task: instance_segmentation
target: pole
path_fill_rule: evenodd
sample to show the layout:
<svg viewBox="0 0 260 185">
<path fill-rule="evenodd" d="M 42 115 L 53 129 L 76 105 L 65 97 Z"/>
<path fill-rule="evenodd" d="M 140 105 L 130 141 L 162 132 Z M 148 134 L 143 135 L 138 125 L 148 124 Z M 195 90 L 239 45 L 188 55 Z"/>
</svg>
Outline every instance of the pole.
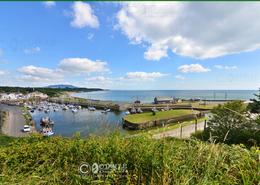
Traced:
<svg viewBox="0 0 260 185">
<path fill-rule="evenodd" d="M 197 132 L 197 119 L 195 119 L 195 132 Z"/>
<path fill-rule="evenodd" d="M 204 131 L 206 129 L 207 125 L 207 120 L 205 118 L 204 125 Z"/>
<path fill-rule="evenodd" d="M 182 122 L 180 125 L 180 138 L 182 138 L 182 129 L 183 131 Z"/>
</svg>

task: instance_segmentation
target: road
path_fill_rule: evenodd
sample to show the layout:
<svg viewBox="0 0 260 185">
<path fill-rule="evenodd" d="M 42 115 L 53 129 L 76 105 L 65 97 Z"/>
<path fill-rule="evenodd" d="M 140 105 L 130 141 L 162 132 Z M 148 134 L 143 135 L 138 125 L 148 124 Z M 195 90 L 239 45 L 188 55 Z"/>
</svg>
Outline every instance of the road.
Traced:
<svg viewBox="0 0 260 185">
<path fill-rule="evenodd" d="M 19 137 L 26 136 L 29 134 L 27 133 L 22 132 L 22 129 L 26 121 L 22 113 L 22 111 L 21 107 L 15 106 L 10 106 L 2 104 L 0 104 L 0 110 L 5 110 L 9 112 L 9 116 L 8 116 L 6 121 L 3 123 L 2 130 L 3 134 L 10 136 Z"/>
<path fill-rule="evenodd" d="M 181 138 L 180 135 L 181 128 L 179 128 L 177 129 L 171 130 L 163 132 L 162 132 L 158 134 L 153 135 L 153 138 L 158 139 L 166 137 L 172 137 Z M 195 132 L 195 124 L 191 124 L 193 125 L 184 126 L 182 129 L 182 138 L 187 138 L 191 136 L 191 134 Z M 204 128 L 204 120 L 203 122 L 199 122 L 197 125 L 197 130 L 203 130 Z"/>
</svg>

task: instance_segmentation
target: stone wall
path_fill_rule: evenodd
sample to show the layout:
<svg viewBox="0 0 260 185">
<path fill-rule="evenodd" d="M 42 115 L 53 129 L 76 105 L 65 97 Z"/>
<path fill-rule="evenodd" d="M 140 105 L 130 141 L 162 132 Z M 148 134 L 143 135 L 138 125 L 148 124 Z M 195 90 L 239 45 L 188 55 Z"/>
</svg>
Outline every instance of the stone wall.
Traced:
<svg viewBox="0 0 260 185">
<path fill-rule="evenodd" d="M 157 126 L 162 126 L 171 123 L 184 122 L 182 121 L 192 120 L 196 118 L 196 117 L 199 118 L 204 116 L 205 114 L 205 112 L 200 112 L 195 116 L 194 114 L 190 114 L 173 118 L 167 119 L 163 119 L 159 120 L 151 121 L 146 122 L 137 124 L 138 123 L 132 123 L 123 119 L 123 123 L 124 127 L 125 127 L 132 130 L 141 130 L 143 129 L 152 127 Z"/>
</svg>

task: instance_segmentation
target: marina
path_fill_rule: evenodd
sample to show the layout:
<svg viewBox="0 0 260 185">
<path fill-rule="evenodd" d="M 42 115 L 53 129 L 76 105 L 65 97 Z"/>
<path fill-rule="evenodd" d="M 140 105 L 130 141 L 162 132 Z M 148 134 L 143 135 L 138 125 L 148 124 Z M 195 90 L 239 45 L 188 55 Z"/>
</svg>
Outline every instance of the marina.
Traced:
<svg viewBox="0 0 260 185">
<path fill-rule="evenodd" d="M 123 133 L 125 131 L 122 127 L 122 117 L 124 116 L 124 112 L 113 112 L 108 109 L 104 110 L 99 110 L 94 107 L 83 108 L 80 106 L 69 105 L 53 103 L 44 102 L 40 104 L 33 107 L 29 106 L 34 112 L 29 111 L 34 121 L 37 130 L 44 135 L 48 135 L 49 136 L 54 134 L 59 135 L 66 137 L 71 137 L 78 133 L 83 137 L 88 136 L 92 134 L 99 135 L 109 133 L 117 130 Z"/>
</svg>

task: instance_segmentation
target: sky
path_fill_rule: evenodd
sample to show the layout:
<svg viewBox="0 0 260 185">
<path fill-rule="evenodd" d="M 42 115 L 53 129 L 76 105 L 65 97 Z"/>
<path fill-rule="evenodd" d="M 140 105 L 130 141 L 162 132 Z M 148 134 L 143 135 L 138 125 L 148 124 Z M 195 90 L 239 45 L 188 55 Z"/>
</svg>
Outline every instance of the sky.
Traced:
<svg viewBox="0 0 260 185">
<path fill-rule="evenodd" d="M 236 89 L 250 89 L 255 90 L 260 87 L 260 22 L 260 3 L 256 2 L 243 3 L 225 2 L 218 3 L 186 2 L 136 2 L 121 3 L 111 2 L 0 2 L 0 86 L 31 86 L 38 87 L 57 84 L 69 84 L 81 87 L 126 90 L 146 90 L 225 89 L 229 90 Z"/>
</svg>

